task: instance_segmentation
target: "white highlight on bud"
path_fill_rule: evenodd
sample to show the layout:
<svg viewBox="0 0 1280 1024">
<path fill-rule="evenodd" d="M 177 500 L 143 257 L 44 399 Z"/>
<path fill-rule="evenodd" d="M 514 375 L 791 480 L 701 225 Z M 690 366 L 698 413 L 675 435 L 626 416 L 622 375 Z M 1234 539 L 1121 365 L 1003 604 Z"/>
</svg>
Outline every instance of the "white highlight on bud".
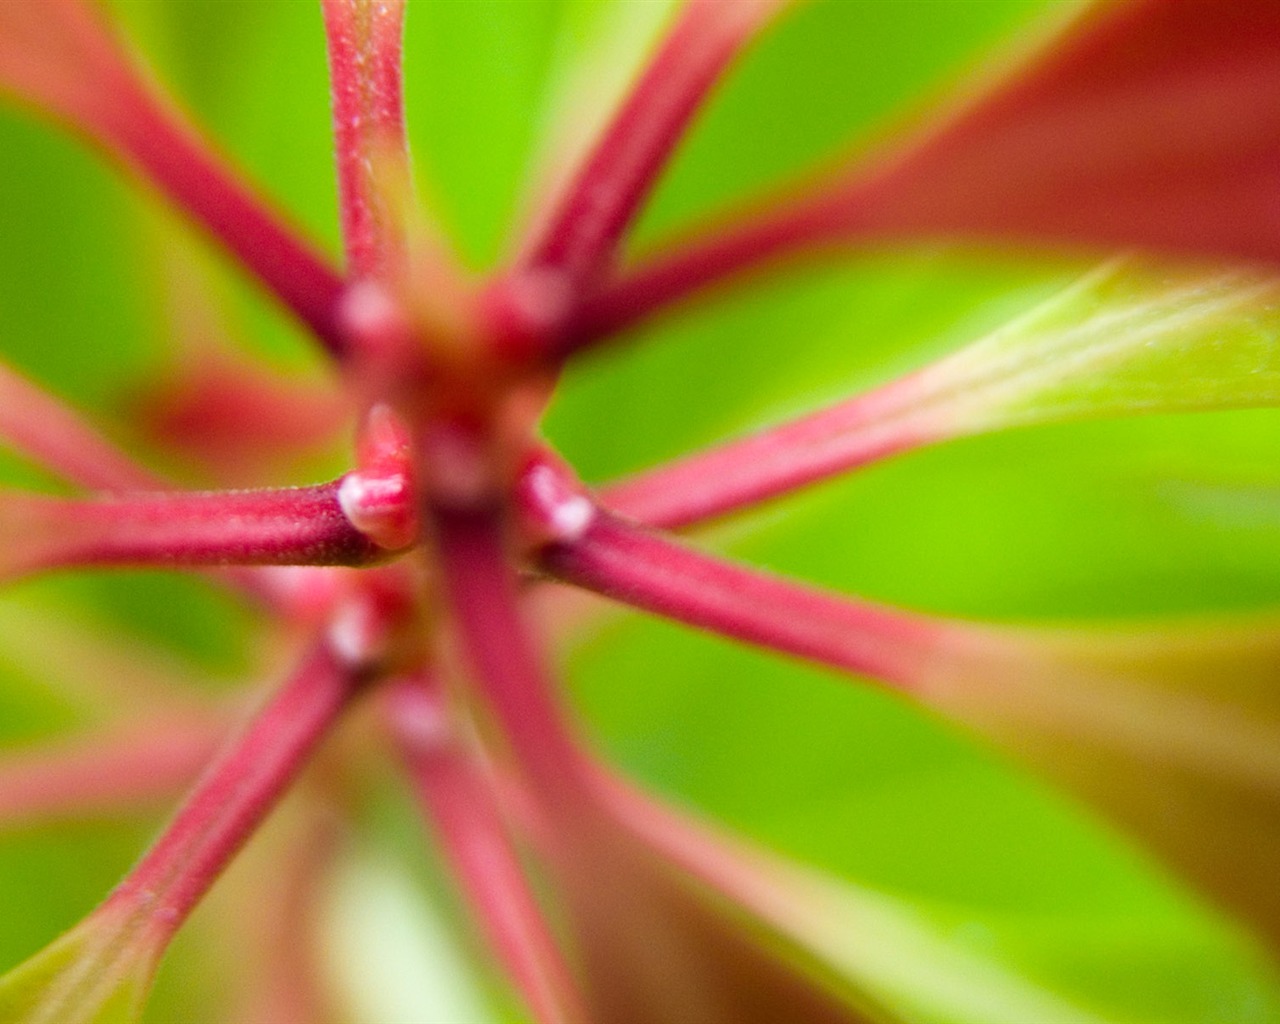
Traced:
<svg viewBox="0 0 1280 1024">
<path fill-rule="evenodd" d="M 531 508 L 548 540 L 567 543 L 580 539 L 590 527 L 596 516 L 595 506 L 587 496 L 566 486 L 565 479 L 548 464 L 538 464 L 530 467 L 525 480 L 526 493 L 531 502 Z"/>
<path fill-rule="evenodd" d="M 396 472 L 357 471 L 347 474 L 342 480 L 337 491 L 337 500 L 345 516 L 355 528 L 382 546 L 392 550 L 403 547 L 412 541 L 414 533 L 413 494 L 407 474 Z"/>
</svg>

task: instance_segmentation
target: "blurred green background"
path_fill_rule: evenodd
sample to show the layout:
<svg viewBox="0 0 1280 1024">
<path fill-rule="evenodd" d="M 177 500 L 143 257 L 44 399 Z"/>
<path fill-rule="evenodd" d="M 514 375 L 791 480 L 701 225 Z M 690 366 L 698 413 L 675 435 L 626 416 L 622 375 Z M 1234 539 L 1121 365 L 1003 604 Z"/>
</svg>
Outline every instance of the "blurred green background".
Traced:
<svg viewBox="0 0 1280 1024">
<path fill-rule="evenodd" d="M 562 652 L 573 696 L 602 751 L 644 783 L 804 862 L 915 905 L 961 946 L 1005 962 L 1103 1019 L 1145 1024 L 1280 1021 L 1280 985 L 1244 935 L 1089 814 L 938 721 L 866 686 L 638 616 L 617 615 Z M 1280 597 L 1280 415 L 1261 411 L 1035 429 L 951 444 L 869 469 L 704 536 L 721 550 L 834 588 L 914 608 L 998 620 L 1057 621 L 1273 607 Z M 627 343 L 575 366 L 556 398 L 545 431 L 590 481 L 603 480 L 878 382 L 977 337 L 1033 304 L 1081 269 L 1050 257 L 914 246 L 788 269 L 639 329 Z M 556 156 L 586 137 L 664 19 L 666 4 L 616 0 L 414 0 L 407 25 L 407 105 L 422 193 L 474 269 L 494 265 Z M 644 241 L 842 152 L 928 99 L 1044 12 L 1035 0 L 825 0 L 804 5 L 747 56 L 683 148 L 637 233 Z M 0 352 L 129 443 L 125 410 L 136 391 L 163 371 L 170 348 L 158 266 L 177 246 L 208 251 L 84 147 L 7 107 L 1 113 Z M 337 246 L 322 26 L 311 0 L 115 0 L 112 4 L 161 78 L 268 192 L 333 252 Z M 506 1019 L 513 1011 L 490 977 L 464 965 L 474 945 L 420 839 L 412 808 L 392 789 L 370 814 L 359 863 L 334 898 L 330 919 L 343 959 L 364 956 L 343 987 L 382 987 L 415 1011 Z M 15 588 L 0 606 L 0 641 L 8 606 L 174 656 L 197 678 L 232 679 L 258 670 L 269 635 L 252 614 L 202 584 L 155 573 L 47 579 Z M 0 835 L 0 962 L 14 964 L 90 909 L 127 867 L 163 816 L 30 829 Z M 25 743 L 93 721 L 102 711 L 42 677 L 38 657 L 8 657 L 0 644 L 0 738 Z M 305 337 L 216 255 L 210 272 L 239 344 L 288 374 L 323 373 Z M 216 1020 L 225 961 L 212 955 L 200 918 L 164 970 L 149 1020 Z M 49 484 L 32 468 L 7 458 L 4 479 L 24 486 Z M 347 992 L 372 1024 L 387 1006 Z M 279 483 L 314 479 L 313 463 Z"/>
</svg>

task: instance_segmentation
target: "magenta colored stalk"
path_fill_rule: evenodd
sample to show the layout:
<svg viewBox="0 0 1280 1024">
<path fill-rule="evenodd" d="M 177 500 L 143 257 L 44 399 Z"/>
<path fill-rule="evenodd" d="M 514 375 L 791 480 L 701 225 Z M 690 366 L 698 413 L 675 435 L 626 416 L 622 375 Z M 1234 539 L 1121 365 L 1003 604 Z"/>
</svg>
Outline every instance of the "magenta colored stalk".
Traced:
<svg viewBox="0 0 1280 1024">
<path fill-rule="evenodd" d="M 317 645 L 304 659 L 300 667 L 208 769 L 164 833 L 99 910 L 99 914 L 121 913 L 144 929 L 153 940 L 163 944 L 175 932 L 298 774 L 359 688 L 363 679 L 337 660 L 327 646 Z"/>
<path fill-rule="evenodd" d="M 384 268 L 396 244 L 386 205 L 379 199 L 378 161 L 389 159 L 405 164 L 407 153 L 402 94 L 402 44 L 404 0 L 322 0 L 328 48 L 341 219 L 349 273 L 355 277 L 372 277 Z"/>
<path fill-rule="evenodd" d="M 940 439 L 944 435 L 937 427 L 905 418 L 920 393 L 913 377 L 907 377 L 876 390 L 760 432 L 707 449 L 604 487 L 600 496 L 603 504 L 624 516 L 658 528 L 672 529 L 687 526 L 749 507 L 869 463 Z"/>
<path fill-rule="evenodd" d="M 341 278 L 295 229 L 281 221 L 191 128 L 156 98 L 140 92 L 129 119 L 112 127 L 102 137 L 120 149 L 129 162 L 170 198 L 176 206 L 201 224 L 308 326 L 320 342 L 337 357 L 346 353 L 347 343 L 338 323 L 337 312 L 344 285 Z"/>
<path fill-rule="evenodd" d="M 250 269 L 336 353 L 346 347 L 335 317 L 343 282 L 321 257 L 252 192 L 149 81 L 113 32 L 98 5 L 84 0 L 7 0 L 0 8 L 0 84 L 87 133 L 110 153 L 124 160 L 231 250 Z"/>
<path fill-rule="evenodd" d="M 124 492 L 133 491 L 158 492 L 167 485 L 163 478 L 145 469 L 103 437 L 76 412 L 16 372 L 0 364 L 0 440 L 37 464 L 73 483 L 89 489 Z M 239 572 L 232 568 L 230 581 L 243 591 L 278 605 L 269 582 L 253 571 Z M 23 569 L 42 567 L 40 552 L 32 550 L 36 534 L 50 526 L 43 521 L 10 557 L 9 566 Z M 71 536 L 54 536 L 55 545 L 72 540 Z M 38 509 L 41 498 L 29 507 Z"/>
<path fill-rule="evenodd" d="M 9 828 L 33 821 L 110 814 L 145 807 L 176 796 L 198 776 L 227 732 L 226 723 L 213 715 L 206 722 L 168 714 L 107 732 L 7 754 L 0 761 L 0 827 Z"/>
<path fill-rule="evenodd" d="M 605 271 L 620 241 L 694 117 L 727 68 L 781 4 L 778 0 L 688 0 L 678 19 L 604 133 L 526 248 L 513 273 L 533 282 L 552 280 L 574 301 Z"/>
<path fill-rule="evenodd" d="M 107 490 L 155 489 L 159 484 L 158 479 L 109 442 L 70 408 L 13 370 L 0 365 L 0 439 L 21 454 L 65 479 L 90 489 Z"/>
<path fill-rule="evenodd" d="M 581 784 L 583 764 L 558 705 L 533 634 L 519 607 L 519 586 L 505 547 L 501 518 L 496 509 L 464 510 L 436 508 L 433 512 L 441 571 L 455 626 L 474 679 L 523 772 L 528 776 L 540 799 L 557 804 L 571 803 Z"/>
<path fill-rule="evenodd" d="M 921 683 L 951 631 L 944 624 L 798 584 L 697 552 L 666 538 L 627 524 L 612 515 L 602 514 L 578 542 L 546 548 L 540 562 L 545 570 L 557 578 L 643 610 L 748 643 L 910 688 Z"/>
<path fill-rule="evenodd" d="M 83 131 L 142 175 L 222 242 L 322 339 L 335 354 L 347 347 L 335 317 L 343 282 L 322 257 L 260 201 L 141 72 L 106 22 L 98 5 L 75 0 L 7 0 L 0 8 L 0 85 Z"/>
<path fill-rule="evenodd" d="M 746 209 L 652 255 L 635 266 L 625 268 L 585 299 L 561 341 L 564 354 L 590 347 L 664 311 L 700 291 L 719 285 L 736 275 L 758 270 L 785 258 L 826 247 L 845 246 L 875 237 L 874 200 L 870 182 L 841 179 L 824 189 L 798 195 L 786 195 Z"/>
<path fill-rule="evenodd" d="M 202 493 L 161 493 L 78 500 L 22 496 L 0 501 L 0 517 L 12 530 L 0 566 L 11 575 L 60 567 L 89 566 L 365 565 L 385 558 L 388 553 L 355 528 L 343 513 L 337 498 L 339 482 L 309 487 Z"/>
<path fill-rule="evenodd" d="M 418 681 L 405 681 L 389 693 L 389 720 L 425 814 L 439 837 L 446 856 L 475 915 L 500 961 L 538 1024 L 566 1024 L 586 1020 L 582 1002 L 553 935 L 530 888 L 500 812 L 493 785 L 482 764 L 449 729 L 441 700 Z"/>
<path fill-rule="evenodd" d="M 103 437 L 76 412 L 11 369 L 0 365 L 0 440 L 37 464 L 73 483 L 89 489 L 124 492 L 134 491 L 157 492 L 167 486 L 163 478 L 140 466 Z M 50 533 L 51 522 L 39 513 L 44 499 L 17 499 L 42 520 L 29 531 L 10 530 L 16 545 L 7 560 L 0 555 L 0 572 L 28 571 L 66 563 L 51 549 L 36 550 L 42 537 L 56 549 L 72 542 L 76 531 L 72 526 L 70 534 Z M 281 603 L 268 580 L 253 571 L 230 569 L 228 581 L 241 590 L 278 607 Z M 111 530 L 111 525 L 89 513 L 87 518 L 96 520 L 95 529 Z M 7 499 L 12 509 L 15 498 L 0 499 L 0 511 Z M 40 559 L 53 554 L 54 562 L 46 564 Z"/>
</svg>

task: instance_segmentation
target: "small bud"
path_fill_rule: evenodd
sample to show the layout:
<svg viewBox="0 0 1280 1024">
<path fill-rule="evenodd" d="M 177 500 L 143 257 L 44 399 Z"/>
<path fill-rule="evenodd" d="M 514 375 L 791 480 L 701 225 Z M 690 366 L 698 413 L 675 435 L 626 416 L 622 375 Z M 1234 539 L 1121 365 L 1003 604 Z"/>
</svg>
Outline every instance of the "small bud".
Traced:
<svg viewBox="0 0 1280 1024">
<path fill-rule="evenodd" d="M 528 542 L 534 546 L 574 542 L 583 536 L 595 520 L 596 509 L 593 501 L 569 470 L 543 452 L 531 459 L 517 481 L 515 500 L 520 517 L 520 526 Z"/>
<path fill-rule="evenodd" d="M 535 355 L 543 349 L 547 338 L 562 329 L 570 311 L 573 293 L 571 283 L 563 272 L 537 268 L 526 270 L 499 283 L 487 295 L 487 311 L 491 329 L 504 352 L 519 359 Z"/>
<path fill-rule="evenodd" d="M 403 472 L 354 471 L 346 475 L 339 486 L 337 497 L 344 514 L 354 527 L 385 549 L 398 550 L 407 547 L 415 540 L 418 530 L 413 490 L 409 479 Z"/>
<path fill-rule="evenodd" d="M 377 404 L 370 409 L 361 426 L 357 449 L 360 468 L 344 477 L 338 489 L 338 501 L 347 519 L 360 531 L 380 546 L 394 551 L 411 545 L 418 535 L 418 525 L 409 432 L 395 412 L 387 405 Z"/>
</svg>

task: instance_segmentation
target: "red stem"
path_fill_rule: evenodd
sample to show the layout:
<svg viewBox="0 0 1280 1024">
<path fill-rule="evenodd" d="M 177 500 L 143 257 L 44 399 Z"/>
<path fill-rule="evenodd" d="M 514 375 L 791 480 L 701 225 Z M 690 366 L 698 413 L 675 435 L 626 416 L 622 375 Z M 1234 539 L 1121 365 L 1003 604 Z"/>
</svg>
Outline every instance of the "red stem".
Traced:
<svg viewBox="0 0 1280 1024">
<path fill-rule="evenodd" d="M 427 818 L 431 821 L 477 920 L 535 1019 L 542 1024 L 561 1024 L 586 1020 L 580 998 L 554 938 L 533 895 L 499 809 L 493 782 L 480 761 L 450 729 L 441 697 L 419 681 L 406 681 L 389 692 L 389 721 Z"/>
<path fill-rule="evenodd" d="M 501 519 L 496 509 L 461 510 L 435 507 L 432 511 L 441 569 L 455 625 L 478 687 L 497 720 L 523 772 L 527 774 L 541 799 L 558 804 L 571 803 L 582 782 L 583 763 L 555 700 L 553 684 L 545 672 L 541 653 L 519 607 L 519 587 L 505 547 Z"/>
<path fill-rule="evenodd" d="M 906 418 L 921 391 L 911 376 L 876 390 L 760 432 L 707 449 L 605 487 L 601 493 L 601 502 L 624 516 L 657 528 L 674 529 L 711 519 L 748 507 L 866 464 L 939 439 L 943 431 Z"/>
<path fill-rule="evenodd" d="M 98 5 L 78 0 L 7 0 L 0 8 L 0 84 L 79 128 L 140 173 L 221 241 L 337 354 L 346 347 L 335 317 L 342 279 L 231 170 L 144 74 L 107 23 Z"/>
<path fill-rule="evenodd" d="M 311 329 L 315 336 L 335 357 L 345 355 L 347 344 L 336 317 L 344 283 L 323 257 L 319 256 L 294 228 L 285 224 L 178 115 L 139 87 L 136 101 L 131 107 L 129 119 L 109 129 L 99 137 L 123 156 L 186 213 L 199 222 L 226 247 Z"/>
<path fill-rule="evenodd" d="M 594 345 L 710 287 L 741 273 L 757 270 L 790 255 L 828 247 L 847 246 L 876 236 L 874 182 L 867 180 L 848 181 L 843 178 L 826 188 L 800 194 L 785 194 L 739 211 L 623 270 L 586 298 L 560 344 L 565 355 Z"/>
<path fill-rule="evenodd" d="M 355 277 L 370 277 L 383 270 L 398 246 L 389 210 L 378 190 L 387 184 L 379 178 L 380 163 L 393 163 L 386 170 L 402 171 L 407 165 L 407 142 L 404 123 L 401 76 L 404 0 L 322 0 L 328 46 L 341 219 L 349 273 Z"/>
<path fill-rule="evenodd" d="M 76 412 L 13 370 L 0 365 L 0 439 L 44 468 L 88 489 L 123 492 L 138 491 L 157 492 L 166 487 L 166 480 L 139 465 L 104 438 Z M 0 564 L 11 573 L 68 564 L 76 560 L 66 546 L 73 537 L 50 531 L 59 517 L 43 515 L 55 506 L 36 501 L 18 501 L 40 521 L 8 532 L 21 543 Z M 292 603 L 261 571 L 228 569 L 222 576 L 238 589 L 288 614 Z M 97 519 L 96 528 L 105 533 L 113 527 L 88 511 L 90 504 L 85 503 L 86 521 Z M 340 547 L 341 524 L 329 519 L 314 526 L 339 526 L 334 536 Z M 11 515 L 30 520 L 31 516 L 14 510 L 14 499 L 9 497 Z M 0 498 L 0 520 L 4 519 L 5 498 Z M 36 545 L 43 542 L 46 547 L 36 551 Z M 52 562 L 41 561 L 51 554 Z"/>
<path fill-rule="evenodd" d="M 0 568 L 11 575 L 59 567 L 82 566 L 365 565 L 385 558 L 387 552 L 359 531 L 347 520 L 337 499 L 341 481 L 309 487 L 202 493 L 162 493 L 79 500 L 15 495 L 0 503 L 0 519 L 9 529 L 10 549 L 0 561 Z"/>
<path fill-rule="evenodd" d="M 781 4 L 779 0 L 687 0 L 679 18 L 586 160 L 527 244 L 513 274 L 510 293 L 541 308 L 563 302 L 567 314 L 606 269 L 619 243 L 693 119 L 727 68 Z"/>
<path fill-rule="evenodd" d="M 342 664 L 325 645 L 316 645 L 293 675 L 210 767 L 158 841 L 108 899 L 99 912 L 121 912 L 161 945 L 175 932 L 298 774 L 364 680 L 361 676 Z"/>
<path fill-rule="evenodd" d="M 206 721 L 170 715 L 146 720 L 113 731 L 8 754 L 0 762 L 0 827 L 9 828 L 32 821 L 109 814 L 142 807 L 176 796 L 195 779 L 213 755 L 226 732 L 226 722 L 212 715 Z"/>
<path fill-rule="evenodd" d="M 909 689 L 922 683 L 950 633 L 944 624 L 800 585 L 699 553 L 656 534 L 631 526 L 611 515 L 601 514 L 579 542 L 549 547 L 540 558 L 543 569 L 560 579 L 652 613 L 768 649 L 791 654 L 842 670 L 872 676 Z"/>
</svg>

